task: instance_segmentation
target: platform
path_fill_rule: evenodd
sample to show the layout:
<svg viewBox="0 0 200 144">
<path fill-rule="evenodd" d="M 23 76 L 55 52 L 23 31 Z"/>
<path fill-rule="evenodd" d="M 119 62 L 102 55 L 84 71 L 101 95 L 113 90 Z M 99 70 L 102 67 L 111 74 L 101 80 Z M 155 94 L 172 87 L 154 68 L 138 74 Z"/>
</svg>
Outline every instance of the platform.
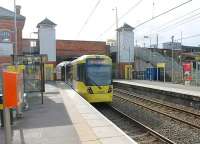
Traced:
<svg viewBox="0 0 200 144">
<path fill-rule="evenodd" d="M 24 112 L 24 118 L 15 122 L 13 128 L 13 144 L 114 144 L 135 144 L 135 142 L 121 130 L 109 120 L 100 113 L 81 97 L 73 90 L 65 84 L 61 82 L 53 82 L 45 85 L 46 91 L 44 95 L 44 103 L 42 106 L 40 95 L 35 93 L 31 94 L 28 99 L 30 105 L 30 109 Z M 3 144 L 3 130 L 1 127 L 0 132 L 0 144 Z"/>
<path fill-rule="evenodd" d="M 124 87 L 131 86 L 132 88 L 147 92 L 160 94 L 163 96 L 171 96 L 169 97 L 170 99 L 174 98 L 176 102 L 177 102 L 180 104 L 184 103 L 187 106 L 191 106 L 196 108 L 200 108 L 199 102 L 200 100 L 200 89 L 199 87 L 180 85 L 182 84 L 175 84 L 167 82 L 150 81 L 146 80 L 113 80 L 114 85 L 115 85 L 119 84 L 120 86 L 124 85 Z"/>
<path fill-rule="evenodd" d="M 187 86 L 179 84 L 175 84 L 167 82 L 163 83 L 165 82 L 150 81 L 146 80 L 113 80 L 113 82 L 117 82 L 133 85 L 149 88 L 163 90 L 163 91 L 167 91 L 177 93 L 188 95 L 190 95 L 200 97 L 200 88 L 198 87 L 191 86 Z"/>
</svg>

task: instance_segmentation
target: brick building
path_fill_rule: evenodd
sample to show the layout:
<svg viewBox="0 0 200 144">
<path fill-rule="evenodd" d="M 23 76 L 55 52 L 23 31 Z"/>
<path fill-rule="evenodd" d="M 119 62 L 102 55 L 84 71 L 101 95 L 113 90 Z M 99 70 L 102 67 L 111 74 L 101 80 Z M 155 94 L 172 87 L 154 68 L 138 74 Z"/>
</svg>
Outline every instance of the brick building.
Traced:
<svg viewBox="0 0 200 144">
<path fill-rule="evenodd" d="M 9 63 L 11 60 L 10 55 L 15 54 L 15 39 L 14 20 L 14 12 L 13 12 L 2 7 L 0 7 L 0 63 Z M 20 54 L 22 53 L 22 32 L 24 25 L 25 21 L 25 17 L 20 14 L 20 10 L 21 8 L 20 6 L 16 6 L 16 16 L 17 34 L 17 53 Z"/>
<path fill-rule="evenodd" d="M 58 40 L 57 39 L 56 44 L 57 62 L 60 62 L 64 60 L 68 60 L 87 54 L 108 54 L 108 50 L 109 46 L 105 44 L 107 43 L 106 42 L 94 41 L 86 41 L 68 40 Z"/>
<path fill-rule="evenodd" d="M 17 5 L 16 9 L 17 17 L 16 16 L 17 24 L 17 48 L 18 52 L 17 53 L 18 55 L 25 54 L 42 54 L 46 53 L 49 57 L 50 62 L 54 62 L 58 63 L 64 60 L 70 60 L 85 54 L 105 54 L 107 55 L 109 51 L 109 47 L 110 46 L 106 45 L 106 42 L 96 41 L 89 41 L 67 40 L 56 40 L 55 35 L 55 26 L 57 25 L 50 20 L 46 18 L 37 25 L 38 30 L 37 35 L 38 33 L 38 39 L 32 39 L 22 38 L 22 33 L 25 22 L 25 17 L 20 14 L 20 11 L 21 7 Z M 0 64 L 3 63 L 10 63 L 11 61 L 11 55 L 15 54 L 15 43 L 14 20 L 14 12 L 11 11 L 2 7 L 0 7 Z M 55 59 L 56 56 L 56 61 Z"/>
</svg>

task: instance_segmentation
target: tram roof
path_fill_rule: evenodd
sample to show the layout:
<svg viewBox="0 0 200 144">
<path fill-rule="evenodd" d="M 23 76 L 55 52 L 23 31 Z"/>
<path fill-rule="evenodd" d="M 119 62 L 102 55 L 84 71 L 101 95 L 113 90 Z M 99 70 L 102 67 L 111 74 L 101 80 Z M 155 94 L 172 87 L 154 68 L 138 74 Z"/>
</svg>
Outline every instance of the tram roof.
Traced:
<svg viewBox="0 0 200 144">
<path fill-rule="evenodd" d="M 105 55 L 82 55 L 84 56 L 80 56 L 80 57 L 76 59 L 71 62 L 72 64 L 75 63 L 79 62 L 80 61 L 84 61 L 89 58 L 104 58 L 112 60 L 111 59 L 111 58 Z"/>
<path fill-rule="evenodd" d="M 70 64 L 72 62 L 70 61 L 64 61 L 60 63 L 57 65 L 57 67 L 61 67 L 67 64 Z"/>
</svg>

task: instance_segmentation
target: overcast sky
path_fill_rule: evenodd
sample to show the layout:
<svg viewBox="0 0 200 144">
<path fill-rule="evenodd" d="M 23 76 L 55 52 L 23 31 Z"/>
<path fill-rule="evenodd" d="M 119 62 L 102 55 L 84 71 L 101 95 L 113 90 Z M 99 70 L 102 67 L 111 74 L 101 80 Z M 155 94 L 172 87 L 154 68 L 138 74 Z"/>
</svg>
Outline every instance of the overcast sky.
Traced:
<svg viewBox="0 0 200 144">
<path fill-rule="evenodd" d="M 118 7 L 118 17 L 125 16 L 119 20 L 119 26 L 122 26 L 125 22 L 134 27 L 139 24 L 157 15 L 178 5 L 189 0 L 142 0 L 136 7 L 132 9 L 125 15 L 124 14 L 131 8 L 141 0 L 16 0 L 18 5 L 21 5 L 22 7 L 21 13 L 26 17 L 26 21 L 23 33 L 23 37 L 29 38 L 32 31 L 37 31 L 36 26 L 38 23 L 46 17 L 48 18 L 57 24 L 56 31 L 56 35 L 57 39 L 61 39 L 72 40 L 76 39 L 81 40 L 106 40 L 111 38 L 115 38 L 115 11 L 111 9 Z M 151 42 L 155 43 L 157 33 L 159 37 L 159 43 L 170 41 L 172 35 L 174 35 L 176 40 L 181 38 L 181 31 L 183 36 L 184 37 L 188 37 L 200 34 L 200 0 L 191 0 L 193 1 L 175 10 L 140 27 L 136 28 L 135 33 L 135 38 L 138 42 L 138 44 L 142 44 L 145 42 L 148 46 L 150 39 L 144 39 L 144 35 L 151 37 Z M 183 39 L 183 44 L 194 45 L 200 45 L 200 37 L 195 37 L 188 39 Z M 0 0 L 0 5 L 8 9 L 13 10 L 13 0 Z M 85 22 L 91 12 L 97 4 L 96 9 L 87 22 Z M 83 28 L 84 22 L 86 24 Z M 33 33 L 31 36 L 33 37 Z M 188 15 L 185 14 L 189 13 Z M 185 17 L 182 16 L 186 15 Z"/>
</svg>

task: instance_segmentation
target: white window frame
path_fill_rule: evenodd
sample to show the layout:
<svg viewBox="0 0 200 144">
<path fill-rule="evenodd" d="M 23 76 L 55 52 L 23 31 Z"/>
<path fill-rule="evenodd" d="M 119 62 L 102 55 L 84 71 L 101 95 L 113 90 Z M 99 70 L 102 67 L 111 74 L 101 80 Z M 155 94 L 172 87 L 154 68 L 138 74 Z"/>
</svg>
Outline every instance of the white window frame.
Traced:
<svg viewBox="0 0 200 144">
<path fill-rule="evenodd" d="M 2 29 L 1 31 L 0 29 L 0 34 L 1 42 L 11 42 L 11 31 L 6 29 Z M 3 37 L 8 37 L 6 38 Z M 6 36 L 6 34 L 7 34 L 7 35 Z"/>
</svg>

